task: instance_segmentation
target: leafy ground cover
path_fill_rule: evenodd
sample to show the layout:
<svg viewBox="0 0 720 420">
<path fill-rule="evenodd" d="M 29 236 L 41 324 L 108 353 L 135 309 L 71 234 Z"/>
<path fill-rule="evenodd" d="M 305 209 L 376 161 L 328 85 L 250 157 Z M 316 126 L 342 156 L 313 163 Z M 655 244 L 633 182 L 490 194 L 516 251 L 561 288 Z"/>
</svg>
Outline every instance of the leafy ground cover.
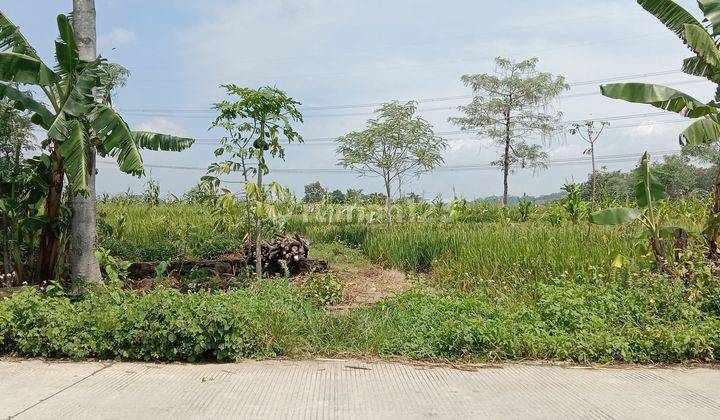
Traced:
<svg viewBox="0 0 720 420">
<path fill-rule="evenodd" d="M 142 291 L 124 289 L 121 278 L 102 288 L 90 288 L 81 296 L 68 295 L 55 284 L 38 289 L 27 288 L 0 302 L 0 354 L 52 357 L 158 360 L 234 360 L 249 357 L 328 357 L 349 354 L 477 361 L 544 359 L 584 362 L 612 362 L 663 363 L 693 361 L 715 362 L 720 345 L 720 286 L 711 265 L 697 249 L 684 250 L 672 273 L 656 273 L 637 236 L 637 227 L 600 227 L 566 221 L 554 223 L 545 218 L 552 208 L 537 209 L 529 221 L 509 220 L 498 210 L 499 218 L 486 222 L 451 219 L 400 224 L 390 229 L 379 223 L 285 221 L 285 228 L 298 231 L 311 239 L 311 257 L 329 259 L 334 272 L 302 279 L 241 280 L 231 291 L 180 291 L 164 286 L 161 278 Z M 134 258 L 162 261 L 184 256 L 221 255 L 232 252 L 241 236 L 232 230 L 220 231 L 202 207 L 183 204 L 152 206 L 104 205 L 107 226 L 100 244 L 121 260 L 123 250 Z M 697 216 L 676 204 L 671 213 L 678 225 L 690 227 Z M 374 287 L 379 293 L 363 294 Z"/>
</svg>

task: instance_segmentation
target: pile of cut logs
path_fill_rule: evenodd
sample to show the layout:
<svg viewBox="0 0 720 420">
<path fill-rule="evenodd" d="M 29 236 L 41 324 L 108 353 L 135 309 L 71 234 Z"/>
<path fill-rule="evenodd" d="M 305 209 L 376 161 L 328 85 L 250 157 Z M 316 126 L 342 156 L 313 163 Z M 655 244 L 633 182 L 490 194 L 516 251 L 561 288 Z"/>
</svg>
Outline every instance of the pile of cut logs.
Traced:
<svg viewBox="0 0 720 420">
<path fill-rule="evenodd" d="M 293 275 L 328 271 L 327 261 L 308 259 L 309 247 L 308 241 L 296 234 L 292 236 L 277 235 L 273 243 L 261 242 L 261 252 L 264 275 L 283 275 L 287 273 Z M 235 276 L 244 271 L 246 267 L 253 271 L 255 266 L 256 245 L 247 238 L 242 246 L 242 257 L 222 258 L 218 260 L 196 261 L 180 261 L 171 263 L 167 268 L 167 275 L 179 277 L 187 275 L 194 270 L 207 269 L 219 275 Z M 155 276 L 155 268 L 159 266 L 157 262 L 139 262 L 131 265 L 128 269 L 128 278 L 133 279 L 151 278 Z"/>
<path fill-rule="evenodd" d="M 297 234 L 291 237 L 283 235 L 276 235 L 275 240 L 271 243 L 261 242 L 261 258 L 264 271 L 277 272 L 281 273 L 285 268 L 289 269 L 299 263 L 306 261 L 309 250 L 309 242 Z M 255 267 L 256 259 L 256 244 L 247 240 L 243 245 L 243 250 L 247 260 L 247 265 L 251 267 Z"/>
</svg>

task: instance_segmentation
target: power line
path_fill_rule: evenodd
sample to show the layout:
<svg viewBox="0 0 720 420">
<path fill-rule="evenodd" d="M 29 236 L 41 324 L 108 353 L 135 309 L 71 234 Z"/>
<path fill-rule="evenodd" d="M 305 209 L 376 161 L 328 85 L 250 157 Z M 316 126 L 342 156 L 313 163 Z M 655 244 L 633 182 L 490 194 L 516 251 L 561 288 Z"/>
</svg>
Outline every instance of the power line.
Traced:
<svg viewBox="0 0 720 420">
<path fill-rule="evenodd" d="M 603 117 L 596 117 L 588 118 L 599 121 L 615 121 L 640 118 L 668 115 L 669 113 L 665 111 L 659 111 L 657 112 L 623 115 Z M 308 138 L 304 139 L 304 143 L 291 143 L 290 146 L 324 145 L 336 144 L 335 140 L 340 136 L 335 137 L 324 137 Z M 443 131 L 434 133 L 439 136 L 466 135 L 476 135 L 473 131 L 453 130 L 449 131 Z M 203 139 L 196 139 L 196 145 L 218 145 L 220 139 L 208 138 Z M 589 119 L 584 119 L 561 121 L 561 125 L 566 126 L 575 123 L 581 123 Z M 611 126 L 607 128 L 625 128 L 646 125 L 642 124 L 640 125 Z M 678 119 L 671 122 L 688 122 L 688 119 Z M 461 141 L 465 139 L 445 139 L 448 141 Z M 656 121 L 648 121 L 647 124 L 654 125 Z"/>
<path fill-rule="evenodd" d="M 667 70 L 655 72 L 649 72 L 611 77 L 570 83 L 570 87 L 584 86 L 608 82 L 619 81 L 637 78 L 643 78 L 682 73 L 682 70 Z M 152 113 L 173 114 L 177 113 L 182 114 L 206 114 L 214 110 L 212 108 L 194 109 L 170 108 L 119 108 L 119 111 L 126 113 Z M 301 107 L 302 112 L 309 111 L 347 109 L 377 107 L 391 101 L 379 102 L 353 104 L 347 104 L 320 106 L 313 106 Z M 467 99 L 472 99 L 473 95 L 455 95 L 457 96 L 434 97 L 429 98 L 411 99 L 402 100 L 401 102 L 405 102 L 414 101 L 418 103 L 423 103 L 440 102 Z M 586 93 L 562 95 L 559 97 L 563 98 L 601 94 L 598 92 L 590 92 Z M 690 81 L 680 81 L 669 84 L 675 85 L 697 83 L 701 83 L 706 82 L 703 80 L 694 80 Z M 330 115 L 345 116 L 341 114 L 328 114 Z"/>
<path fill-rule="evenodd" d="M 273 173 L 284 174 L 317 173 L 354 173 L 352 170 L 343 168 L 279 168 L 273 170 Z M 468 164 L 466 165 L 450 165 L 436 168 L 431 172 L 442 172 L 469 171 L 498 169 L 498 167 L 490 164 Z M 635 153 L 629 153 L 625 154 L 621 154 L 600 156 L 596 157 L 596 163 L 620 163 L 633 161 L 638 159 L 642 156 Z M 570 166 L 587 164 L 591 162 L 591 158 L 567 158 L 565 159 L 554 159 L 547 162 L 547 167 L 553 167 Z M 207 171 L 206 167 L 197 167 L 170 165 L 162 165 L 148 164 L 144 167 L 154 169 L 165 169 L 195 171 Z M 666 156 L 679 154 L 681 150 L 662 150 L 649 152 L 653 156 Z M 97 160 L 101 164 L 116 164 L 111 160 Z"/>
</svg>

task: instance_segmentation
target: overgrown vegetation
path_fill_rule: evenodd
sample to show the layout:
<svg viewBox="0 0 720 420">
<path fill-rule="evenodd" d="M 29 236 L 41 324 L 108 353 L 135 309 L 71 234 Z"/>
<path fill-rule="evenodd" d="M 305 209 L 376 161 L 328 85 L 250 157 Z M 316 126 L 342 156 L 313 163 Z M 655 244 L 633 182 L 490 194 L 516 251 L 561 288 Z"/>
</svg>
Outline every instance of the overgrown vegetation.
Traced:
<svg viewBox="0 0 720 420">
<path fill-rule="evenodd" d="M 536 204 L 525 196 L 511 207 L 507 177 L 515 167 L 544 169 L 547 153 L 529 137 L 551 135 L 561 128 L 560 116 L 547 105 L 567 88 L 563 77 L 536 72 L 537 58 L 517 62 L 497 58 L 498 75 L 466 75 L 462 80 L 473 89 L 472 103 L 459 109 L 465 116 L 450 119 L 464 129 L 493 138 L 502 149 L 503 205 L 457 197 L 427 201 L 415 194 L 402 197 L 402 179 L 433 169 L 442 162 L 445 143 L 417 113 L 415 102 L 383 104 L 366 129 L 337 139 L 341 165 L 364 174 L 374 173 L 384 178 L 385 194 L 363 194 L 361 190 L 328 191 L 318 183 L 307 184 L 302 202 L 278 183 L 262 183 L 269 170 L 266 157 L 284 157 L 283 142 L 303 141 L 294 127 L 303 121 L 298 102 L 277 88 L 248 89 L 230 84 L 223 87 L 236 99 L 214 105 L 219 114 L 212 127 L 226 131 L 205 178 L 182 198 L 162 199 L 158 181 L 150 180 L 142 196 L 103 197 L 98 214 L 99 239 L 95 244 L 94 155 L 113 156 L 123 171 L 139 175 L 143 168 L 139 148 L 182 151 L 193 140 L 131 130 L 110 105 L 112 89 L 122 83 L 126 70 L 79 52 L 71 17 L 59 15 L 56 70 L 46 66 L 17 28 L 0 12 L 0 100 L 0 136 L 0 214 L 2 218 L 3 282 L 10 286 L 35 282 L 0 301 L 0 355 L 157 360 L 234 360 L 251 357 L 359 354 L 480 361 L 538 358 L 586 362 L 717 362 L 720 345 L 720 215 L 719 157 L 715 142 L 720 136 L 719 99 L 704 103 L 670 88 L 640 83 L 604 85 L 605 96 L 652 105 L 696 120 L 680 136 L 687 146 L 682 155 L 651 166 L 647 152 L 632 175 L 596 169 L 594 148 L 605 122 L 576 123 L 570 131 L 587 140 L 593 166 L 588 183 L 563 185 L 563 193 Z M 707 22 L 701 23 L 670 0 L 637 1 L 683 39 L 696 56 L 685 60 L 683 71 L 718 83 L 719 66 L 717 1 L 698 2 Z M 347 305 L 342 270 L 291 278 L 287 263 L 310 249 L 340 266 L 379 265 L 404 271 L 402 292 L 390 299 L 358 306 Z M 284 254 L 279 278 L 263 276 L 264 240 L 295 231 L 309 238 L 275 248 Z M 40 156 L 22 161 L 31 122 L 49 131 Z M 66 273 L 78 255 L 89 256 L 97 270 L 70 270 L 92 286 Z M 170 267 L 192 260 L 214 260 L 234 256 L 241 269 L 216 260 L 182 271 Z M 245 184 L 240 193 L 223 186 L 222 175 L 241 173 Z M 46 104 L 15 88 L 17 83 L 37 86 L 46 96 Z M 134 261 L 150 269 L 128 281 Z M 710 168 L 692 166 L 693 159 L 710 164 Z M 64 256 L 71 243 L 74 256 Z M 251 236 L 256 243 L 241 246 Z"/>
<path fill-rule="evenodd" d="M 554 276 L 525 284 L 523 288 L 507 289 L 487 281 L 469 293 L 447 290 L 417 289 L 404 293 L 399 299 L 339 314 L 328 314 L 317 306 L 317 296 L 280 281 L 262 281 L 249 288 L 215 293 L 186 293 L 164 288 L 141 294 L 112 287 L 91 290 L 76 303 L 52 290 L 43 292 L 29 288 L 0 303 L 0 353 L 31 356 L 85 358 L 90 357 L 153 360 L 234 360 L 247 357 L 332 356 L 346 353 L 392 355 L 420 358 L 489 361 L 536 358 L 591 362 L 622 361 L 648 363 L 716 360 L 720 344 L 720 308 L 716 278 L 698 273 L 685 281 L 644 272 L 636 275 L 621 271 L 609 276 L 601 273 Z"/>
</svg>

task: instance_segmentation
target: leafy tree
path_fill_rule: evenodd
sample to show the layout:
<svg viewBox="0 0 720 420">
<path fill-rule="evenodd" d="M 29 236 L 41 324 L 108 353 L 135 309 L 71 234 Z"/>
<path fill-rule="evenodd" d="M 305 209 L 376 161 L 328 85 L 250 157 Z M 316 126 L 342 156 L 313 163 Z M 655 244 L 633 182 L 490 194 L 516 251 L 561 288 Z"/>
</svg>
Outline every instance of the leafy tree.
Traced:
<svg viewBox="0 0 720 420">
<path fill-rule="evenodd" d="M 322 202 L 325 197 L 327 193 L 324 187 L 323 188 L 319 181 L 308 184 L 304 186 L 304 202 L 309 203 L 318 203 Z"/>
<path fill-rule="evenodd" d="M 581 184 L 580 188 L 584 199 L 592 199 L 593 180 L 595 185 L 596 199 L 607 201 L 624 201 L 633 195 L 633 177 L 629 174 L 618 171 L 607 171 L 602 168 L 593 177 L 591 173 L 588 177 L 588 181 Z"/>
<path fill-rule="evenodd" d="M 584 151 L 584 154 L 591 156 L 592 165 L 591 182 L 591 199 L 594 204 L 596 196 L 596 176 L 597 174 L 595 158 L 595 145 L 605 128 L 609 126 L 609 122 L 603 121 L 597 121 L 587 120 L 581 123 L 572 123 L 570 131 L 571 134 L 580 136 L 590 147 Z"/>
<path fill-rule="evenodd" d="M 696 160 L 702 163 L 714 165 L 720 165 L 720 143 L 702 143 L 704 144 L 689 145 L 682 148 L 682 155 L 685 157 Z"/>
<path fill-rule="evenodd" d="M 528 167 L 536 170 L 545 168 L 544 162 L 547 156 L 538 145 L 531 145 L 526 142 L 533 135 L 547 135 L 558 129 L 561 113 L 553 114 L 545 111 L 547 103 L 568 88 L 563 77 L 536 71 L 537 58 L 517 62 L 502 58 L 496 58 L 497 71 L 495 75 L 482 74 L 464 75 L 461 80 L 473 90 L 473 101 L 466 106 L 458 107 L 465 117 L 455 117 L 448 119 L 465 130 L 473 131 L 491 138 L 502 148 L 501 160 L 492 163 L 501 166 L 503 173 L 503 204 L 508 205 L 508 178 L 513 166 Z"/>
<path fill-rule="evenodd" d="M 329 194 L 329 198 L 332 203 L 335 204 L 341 204 L 346 203 L 347 199 L 345 195 L 341 190 L 337 189 L 336 189 Z"/>
<path fill-rule="evenodd" d="M 144 171 L 139 149 L 144 147 L 159 150 L 181 150 L 191 145 L 193 140 L 152 133 L 131 131 L 125 121 L 107 104 L 99 101 L 111 87 L 107 84 L 108 78 L 108 63 L 95 55 L 95 40 L 94 3 L 90 0 L 76 0 L 73 21 L 66 15 L 58 15 L 57 22 L 60 36 L 55 45 L 57 63 L 53 69 L 47 66 L 17 27 L 0 11 L 0 99 L 11 100 L 16 108 L 31 111 L 33 123 L 47 130 L 48 140 L 42 143 L 49 171 L 46 181 L 48 185 L 44 213 L 44 225 L 40 240 L 40 250 L 37 264 L 39 268 L 38 276 L 40 280 L 53 278 L 59 254 L 59 238 L 58 225 L 64 182 L 66 178 L 69 192 L 73 198 L 73 239 L 72 266 L 74 275 L 85 277 L 91 281 L 99 281 L 99 265 L 92 249 L 96 235 L 94 186 L 95 176 L 95 154 L 114 157 L 123 172 L 139 175 Z M 34 86 L 43 92 L 51 108 L 14 87 L 14 83 Z M 78 26 L 77 35 L 73 22 Z"/>
<path fill-rule="evenodd" d="M 417 175 L 432 170 L 444 161 L 441 153 L 447 146 L 446 140 L 436 136 L 431 125 L 416 114 L 416 103 L 411 101 L 403 104 L 396 102 L 385 104 L 377 110 L 378 118 L 369 120 L 367 130 L 351 133 L 337 139 L 339 145 L 337 151 L 341 158 L 338 164 L 354 170 L 362 175 L 376 175 L 382 177 L 386 194 L 386 209 L 387 223 L 391 223 L 393 184 L 399 185 L 403 178 L 409 175 Z"/>
<path fill-rule="evenodd" d="M 246 180 L 245 195 L 254 199 L 255 238 L 256 242 L 256 277 L 262 278 L 262 230 L 261 223 L 264 216 L 268 214 L 268 207 L 264 204 L 268 194 L 263 187 L 263 176 L 270 172 L 266 161 L 267 155 L 284 159 L 285 151 L 282 145 L 281 133 L 287 142 L 302 142 L 302 136 L 292 128 L 292 123 L 303 122 L 302 115 L 296 106 L 301 105 L 282 90 L 272 87 L 264 87 L 257 89 L 244 88 L 231 84 L 221 86 L 230 94 L 238 99 L 234 102 L 224 101 L 215 105 L 220 114 L 216 120 L 226 127 L 232 128 L 235 137 L 216 151 L 216 155 L 221 156 L 229 154 L 231 159 L 211 167 L 211 172 L 236 171 L 241 169 Z M 244 165 L 249 157 L 256 161 L 256 167 L 251 169 L 257 176 L 257 183 L 248 182 L 248 167 Z M 220 181 L 218 177 L 206 176 L 205 180 L 219 187 Z"/>
<path fill-rule="evenodd" d="M 720 33 L 720 0 L 699 0 L 698 5 L 704 16 L 706 25 L 697 20 L 693 15 L 672 0 L 637 0 L 642 7 L 657 18 L 668 28 L 681 38 L 694 55 L 683 61 L 682 71 L 690 75 L 702 77 L 719 86 L 715 92 L 714 99 L 706 103 L 698 100 L 680 91 L 660 85 L 641 83 L 620 83 L 601 86 L 602 94 L 611 98 L 650 105 L 693 119 L 691 123 L 680 135 L 681 144 L 690 146 L 705 143 L 716 142 L 720 136 L 720 113 L 718 109 L 720 101 L 720 49 L 718 45 Z M 717 171 L 714 193 L 715 198 L 706 232 L 710 258 L 717 259 L 720 255 L 720 171 Z"/>
<path fill-rule="evenodd" d="M 679 199 L 686 198 L 690 195 L 698 190 L 698 180 L 702 178 L 701 174 L 705 169 L 696 167 L 690 164 L 687 158 L 680 156 L 665 156 L 663 163 L 653 164 L 653 169 L 661 184 L 665 186 L 669 199 Z"/>
<path fill-rule="evenodd" d="M 29 116 L 15 108 L 12 103 L 5 101 L 0 101 L 0 182 L 4 183 L 12 180 L 13 175 L 21 165 L 24 152 L 34 150 L 32 129 L 33 125 Z"/>
</svg>

